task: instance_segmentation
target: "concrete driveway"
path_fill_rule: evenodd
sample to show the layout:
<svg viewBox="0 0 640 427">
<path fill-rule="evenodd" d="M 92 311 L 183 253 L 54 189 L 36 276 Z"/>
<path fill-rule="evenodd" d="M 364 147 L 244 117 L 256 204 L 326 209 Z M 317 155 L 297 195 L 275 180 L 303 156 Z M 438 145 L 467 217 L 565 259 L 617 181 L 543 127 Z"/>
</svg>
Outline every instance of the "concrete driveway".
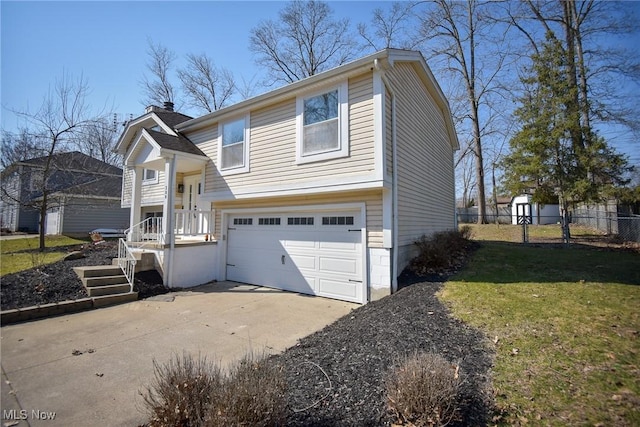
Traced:
<svg viewBox="0 0 640 427">
<path fill-rule="evenodd" d="M 297 340 L 349 313 L 356 304 L 228 282 L 222 282 L 127 304 L 20 324 L 1 327 L 2 403 L 2 426 L 85 426 L 90 425 L 135 426 L 146 421 L 139 392 L 153 377 L 153 359 L 163 363 L 175 353 L 182 354 L 183 350 L 196 355 L 201 354 L 225 364 L 239 357 L 250 349 L 276 353 L 296 344 Z"/>
</svg>

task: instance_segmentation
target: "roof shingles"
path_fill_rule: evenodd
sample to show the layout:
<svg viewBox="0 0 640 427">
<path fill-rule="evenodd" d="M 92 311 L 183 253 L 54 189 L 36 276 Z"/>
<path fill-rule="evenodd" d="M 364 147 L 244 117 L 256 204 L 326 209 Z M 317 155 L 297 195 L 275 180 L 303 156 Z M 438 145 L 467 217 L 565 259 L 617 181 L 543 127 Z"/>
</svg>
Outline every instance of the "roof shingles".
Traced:
<svg viewBox="0 0 640 427">
<path fill-rule="evenodd" d="M 170 135 L 165 133 L 149 129 L 146 129 L 155 142 L 163 148 L 170 150 L 175 151 L 207 157 L 195 144 L 181 134 L 177 136 Z"/>
</svg>

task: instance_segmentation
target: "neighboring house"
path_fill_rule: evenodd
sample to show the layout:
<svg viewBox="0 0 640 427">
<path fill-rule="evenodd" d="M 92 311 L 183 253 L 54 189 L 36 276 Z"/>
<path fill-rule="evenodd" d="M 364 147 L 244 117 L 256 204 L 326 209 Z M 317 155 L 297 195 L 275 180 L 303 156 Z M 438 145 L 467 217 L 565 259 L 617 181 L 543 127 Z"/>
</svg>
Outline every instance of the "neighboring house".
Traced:
<svg viewBox="0 0 640 427">
<path fill-rule="evenodd" d="M 47 182 L 43 183 L 44 173 L 47 157 L 40 157 L 15 163 L 2 171 L 2 200 L 0 204 L 0 216 L 3 228 L 15 231 L 38 232 L 40 228 L 39 211 L 37 207 L 41 202 L 43 195 L 43 187 L 47 189 L 48 207 L 45 224 L 45 234 L 62 234 L 74 236 L 86 236 L 92 230 L 98 228 L 111 228 L 124 229 L 128 227 L 130 214 L 129 210 L 121 207 L 122 170 L 99 160 L 78 152 L 54 154 L 51 160 Z"/>
<path fill-rule="evenodd" d="M 414 242 L 425 234 L 455 228 L 454 151 L 459 148 L 447 101 L 420 52 L 388 49 L 195 119 L 158 107 L 148 107 L 146 114 L 128 123 L 115 148 L 125 159 L 122 205 L 132 209 L 127 244 L 130 249 L 155 251 L 157 266 L 169 287 L 187 287 L 213 280 L 230 280 L 362 303 L 388 295 L 397 288 L 397 278 L 416 251 Z"/>
<path fill-rule="evenodd" d="M 559 204 L 543 204 L 536 202 L 532 202 L 532 196 L 528 194 L 524 194 L 522 195 L 513 197 L 511 202 L 512 218 L 512 224 L 522 224 L 521 219 L 526 219 L 528 224 L 540 225 L 560 223 L 561 219 Z"/>
</svg>

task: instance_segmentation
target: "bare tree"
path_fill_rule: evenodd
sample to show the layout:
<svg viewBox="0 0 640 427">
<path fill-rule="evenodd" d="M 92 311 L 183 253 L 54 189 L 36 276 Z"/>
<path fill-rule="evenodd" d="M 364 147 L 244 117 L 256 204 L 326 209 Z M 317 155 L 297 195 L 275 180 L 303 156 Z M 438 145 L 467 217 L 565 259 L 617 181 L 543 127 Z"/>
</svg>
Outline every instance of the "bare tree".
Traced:
<svg viewBox="0 0 640 427">
<path fill-rule="evenodd" d="M 462 108 L 453 106 L 454 119 L 464 127 L 468 127 L 473 142 L 472 151 L 475 161 L 478 214 L 478 223 L 486 223 L 485 169 L 483 147 L 485 137 L 496 130 L 492 129 L 490 118 L 498 116 L 498 110 L 492 101 L 500 96 L 500 76 L 504 69 L 506 54 L 500 47 L 505 41 L 503 29 L 494 21 L 485 18 L 491 13 L 491 4 L 481 3 L 475 0 L 467 0 L 463 2 L 447 0 L 436 0 L 431 8 L 427 9 L 421 19 L 421 31 L 426 43 L 427 57 L 432 59 L 431 63 L 440 68 L 439 73 L 452 77 L 451 88 L 464 87 L 464 92 Z M 489 53 L 486 48 L 488 45 L 495 46 L 495 50 Z"/>
<path fill-rule="evenodd" d="M 257 74 L 253 74 L 255 75 L 248 80 L 241 75 L 240 77 L 241 83 L 236 85 L 236 89 L 241 99 L 247 99 L 256 95 L 260 87 L 260 83 L 257 79 Z"/>
<path fill-rule="evenodd" d="M 182 83 L 183 89 L 189 101 L 189 105 L 205 112 L 211 112 L 223 107 L 229 102 L 236 91 L 236 85 L 235 80 L 231 72 L 227 69 L 218 67 L 214 64 L 213 60 L 203 53 L 199 55 L 191 54 L 187 54 L 187 63 L 186 68 L 178 69 L 178 76 Z"/>
<path fill-rule="evenodd" d="M 257 56 L 256 62 L 265 67 L 269 75 L 269 85 L 279 82 L 290 83 L 343 64 L 352 58 L 355 50 L 355 42 L 350 32 L 349 19 L 336 20 L 332 17 L 333 12 L 326 2 L 312 0 L 308 1 L 294 0 L 279 12 L 280 21 L 268 20 L 264 21 L 251 30 L 250 48 Z"/>
<path fill-rule="evenodd" d="M 388 10 L 384 10 L 379 8 L 375 8 L 369 24 L 362 23 L 358 24 L 358 32 L 365 41 L 365 46 L 378 50 L 392 47 L 412 50 L 419 46 L 422 42 L 422 38 L 415 22 L 416 17 L 413 11 L 416 3 L 410 2 L 394 2 Z"/>
<path fill-rule="evenodd" d="M 47 93 L 39 109 L 34 112 L 12 110 L 23 119 L 28 123 L 20 138 L 29 140 L 29 145 L 38 149 L 37 153 L 43 156 L 38 165 L 38 176 L 31 179 L 32 185 L 39 193 L 39 197 L 28 202 L 38 209 L 40 226 L 39 247 L 41 251 L 45 249 L 44 228 L 47 211 L 50 207 L 51 202 L 52 184 L 50 180 L 56 170 L 54 159 L 56 154 L 60 151 L 72 147 L 83 134 L 86 127 L 94 123 L 96 119 L 89 116 L 89 107 L 86 103 L 86 99 L 89 89 L 86 81 L 82 76 L 76 79 L 64 73 L 61 78 L 56 81 L 54 88 Z M 9 196 L 5 190 L 3 185 L 3 196 Z"/>
<path fill-rule="evenodd" d="M 145 98 L 142 101 L 147 105 L 153 104 L 161 106 L 166 102 L 176 103 L 174 88 L 170 75 L 173 64 L 176 59 L 175 53 L 166 47 L 149 40 L 147 53 L 150 58 L 146 65 L 151 77 L 144 75 L 140 84 L 143 90 Z"/>
<path fill-rule="evenodd" d="M 44 156 L 47 152 L 46 147 L 42 145 L 43 138 L 37 138 L 33 135 L 31 135 L 28 128 L 23 127 L 14 133 L 6 130 L 2 130 L 1 152 L 0 163 L 0 167 L 4 169 L 18 162 L 34 157 Z"/>
<path fill-rule="evenodd" d="M 84 126 L 77 144 L 80 151 L 104 162 L 116 166 L 121 167 L 122 161 L 122 156 L 114 152 L 114 148 L 118 138 L 120 130 L 116 119 L 110 120 L 108 114 L 103 117 L 98 118 Z"/>
</svg>

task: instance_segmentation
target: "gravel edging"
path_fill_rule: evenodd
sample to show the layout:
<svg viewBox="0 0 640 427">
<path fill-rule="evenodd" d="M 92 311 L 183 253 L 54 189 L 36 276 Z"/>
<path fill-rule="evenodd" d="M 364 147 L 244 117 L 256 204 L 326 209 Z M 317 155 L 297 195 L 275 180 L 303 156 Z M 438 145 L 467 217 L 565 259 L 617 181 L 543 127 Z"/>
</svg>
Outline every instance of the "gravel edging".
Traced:
<svg viewBox="0 0 640 427">
<path fill-rule="evenodd" d="M 490 417 L 492 403 L 489 374 L 494 354 L 488 347 L 484 334 L 451 316 L 449 311 L 435 296 L 442 286 L 440 282 L 421 282 L 404 288 L 392 295 L 365 305 L 321 330 L 300 340 L 299 344 L 272 358 L 285 369 L 288 386 L 287 397 L 292 414 L 287 423 L 292 426 L 390 426 L 393 421 L 386 409 L 384 378 L 401 358 L 416 352 L 433 352 L 458 365 L 465 378 L 458 421 L 452 425 L 486 425 Z"/>
</svg>

